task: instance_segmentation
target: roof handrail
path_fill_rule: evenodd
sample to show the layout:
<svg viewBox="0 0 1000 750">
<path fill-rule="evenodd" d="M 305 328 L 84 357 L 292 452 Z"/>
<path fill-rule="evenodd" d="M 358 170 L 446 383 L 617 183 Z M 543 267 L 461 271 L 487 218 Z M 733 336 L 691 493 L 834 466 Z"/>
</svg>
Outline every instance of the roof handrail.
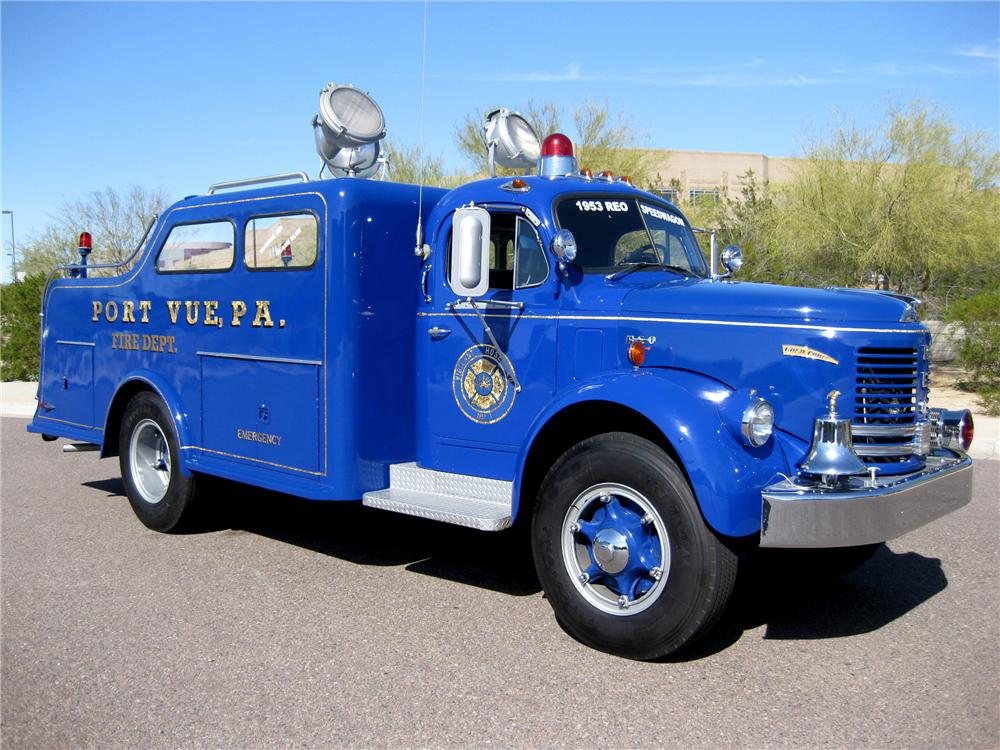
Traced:
<svg viewBox="0 0 1000 750">
<path fill-rule="evenodd" d="M 209 186 L 207 193 L 209 196 L 220 190 L 277 182 L 282 182 L 292 180 L 297 180 L 301 182 L 308 182 L 309 178 L 306 172 L 290 172 L 255 178 L 236 180 L 218 183 Z"/>
</svg>

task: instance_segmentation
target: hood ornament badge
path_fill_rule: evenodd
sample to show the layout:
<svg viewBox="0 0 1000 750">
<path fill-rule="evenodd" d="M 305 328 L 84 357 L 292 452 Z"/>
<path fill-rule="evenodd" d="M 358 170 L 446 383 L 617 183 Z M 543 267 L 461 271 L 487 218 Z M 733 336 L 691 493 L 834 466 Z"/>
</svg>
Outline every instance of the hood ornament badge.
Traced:
<svg viewBox="0 0 1000 750">
<path fill-rule="evenodd" d="M 824 353 L 806 346 L 798 345 L 782 344 L 782 352 L 784 356 L 790 356 L 799 357 L 827 362 L 833 364 L 839 364 L 838 360 Z"/>
</svg>

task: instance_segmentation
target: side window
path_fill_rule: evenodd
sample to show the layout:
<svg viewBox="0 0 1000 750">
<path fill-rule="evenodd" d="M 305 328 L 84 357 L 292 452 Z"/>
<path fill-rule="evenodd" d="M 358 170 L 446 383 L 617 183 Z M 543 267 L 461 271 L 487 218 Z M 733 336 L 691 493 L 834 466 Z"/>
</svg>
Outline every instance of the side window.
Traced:
<svg viewBox="0 0 1000 750">
<path fill-rule="evenodd" d="M 308 212 L 275 216 L 253 217 L 246 224 L 244 243 L 244 260 L 246 267 L 252 270 L 279 270 L 311 267 L 315 262 L 318 252 L 318 222 L 316 217 Z"/>
<path fill-rule="evenodd" d="M 489 275 L 489 289 L 510 290 L 534 286 L 543 282 L 548 274 L 549 268 L 545 253 L 537 233 L 529 222 L 513 213 L 507 212 L 494 212 L 490 216 Z M 449 235 L 449 248 L 454 238 Z"/>
<path fill-rule="evenodd" d="M 548 273 L 548 264 L 536 231 L 528 221 L 519 217 L 517 221 L 517 245 L 515 251 L 515 288 L 524 288 L 538 285 L 544 281 Z"/>
<path fill-rule="evenodd" d="M 157 257 L 156 264 L 157 271 L 163 273 L 214 271 L 227 270 L 232 267 L 234 259 L 235 229 L 232 223 L 228 221 L 209 222 L 174 226 L 168 235 Z"/>
<path fill-rule="evenodd" d="M 491 213 L 490 220 L 490 255 L 489 288 L 495 289 L 513 290 L 514 275 L 516 238 L 516 215 L 508 213 Z"/>
</svg>

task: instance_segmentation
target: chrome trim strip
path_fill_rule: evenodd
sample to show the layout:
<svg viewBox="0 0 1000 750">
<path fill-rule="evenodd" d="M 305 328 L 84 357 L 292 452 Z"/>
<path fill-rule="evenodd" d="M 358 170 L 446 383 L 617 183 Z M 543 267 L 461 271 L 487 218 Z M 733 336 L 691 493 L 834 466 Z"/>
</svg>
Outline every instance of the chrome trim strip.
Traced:
<svg viewBox="0 0 1000 750">
<path fill-rule="evenodd" d="M 760 546 L 765 547 L 786 547 L 815 548 L 854 546 L 892 540 L 970 503 L 972 494 L 972 460 L 959 451 L 942 451 L 927 459 L 927 469 L 901 477 L 892 477 L 873 485 L 866 479 L 854 478 L 846 489 L 835 490 L 786 479 L 765 488 L 762 492 Z"/>
<path fill-rule="evenodd" d="M 917 425 L 914 423 L 898 424 L 860 424 L 852 422 L 851 426 L 852 436 L 873 437 L 906 437 L 913 436 L 917 430 Z"/>
<path fill-rule="evenodd" d="M 853 447 L 856 454 L 863 457 L 892 457 L 909 456 L 918 453 L 919 446 L 913 442 L 906 442 L 906 443 L 874 445 L 870 444 L 854 444 Z"/>
<path fill-rule="evenodd" d="M 262 355 L 250 355 L 233 353 L 198 351 L 196 356 L 219 358 L 280 363 L 293 364 L 300 364 L 316 366 L 322 366 L 323 362 L 319 360 L 314 360 L 285 358 Z"/>
<path fill-rule="evenodd" d="M 36 413 L 35 418 L 66 424 L 91 430 L 104 432 L 104 428 L 99 426 L 82 424 L 83 423 L 78 423 L 67 420 L 60 419 Z"/>
<path fill-rule="evenodd" d="M 68 340 L 56 340 L 56 344 L 72 345 L 77 346 L 83 346 L 94 347 L 96 343 L 92 342 L 87 342 Z"/>
<path fill-rule="evenodd" d="M 789 324 L 715 320 L 625 316 L 549 315 L 521 314 L 519 318 L 548 320 L 609 321 L 685 324 L 717 325 L 724 326 L 766 328 L 844 332 L 926 334 L 924 329 L 889 329 Z M 454 312 L 443 313 L 419 311 L 417 317 L 443 317 L 448 316 L 475 317 Z M 497 313 L 488 313 L 487 316 L 500 317 L 510 317 Z M 488 304 L 488 299 L 484 303 Z"/>
<path fill-rule="evenodd" d="M 326 476 L 324 472 L 316 472 L 261 459 L 198 446 L 194 445 L 182 445 L 178 450 L 194 450 L 217 455 L 249 461 L 292 471 L 319 477 Z"/>
</svg>

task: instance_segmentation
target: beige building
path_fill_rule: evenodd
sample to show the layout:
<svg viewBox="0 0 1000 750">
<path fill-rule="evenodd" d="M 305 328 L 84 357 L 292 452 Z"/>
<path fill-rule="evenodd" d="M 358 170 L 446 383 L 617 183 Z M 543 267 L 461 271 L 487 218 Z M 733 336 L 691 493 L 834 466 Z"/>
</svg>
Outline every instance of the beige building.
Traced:
<svg viewBox="0 0 1000 750">
<path fill-rule="evenodd" d="M 771 157 L 757 153 L 659 150 L 653 152 L 656 166 L 650 171 L 654 192 L 659 192 L 673 202 L 719 201 L 725 194 L 738 198 L 746 181 L 746 174 L 751 170 L 758 185 L 767 182 L 779 184 L 788 180 L 795 165 L 799 160 L 791 158 Z"/>
</svg>

